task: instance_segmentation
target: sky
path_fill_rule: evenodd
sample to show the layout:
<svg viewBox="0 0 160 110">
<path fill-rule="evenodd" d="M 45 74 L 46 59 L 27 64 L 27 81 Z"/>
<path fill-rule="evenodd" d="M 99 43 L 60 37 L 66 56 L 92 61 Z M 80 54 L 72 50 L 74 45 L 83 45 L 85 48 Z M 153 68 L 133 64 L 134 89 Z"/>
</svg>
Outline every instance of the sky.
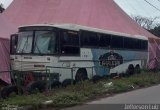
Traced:
<svg viewBox="0 0 160 110">
<path fill-rule="evenodd" d="M 153 17 L 160 17 L 160 5 L 160 0 L 114 0 L 125 12 L 129 15 L 137 16 L 138 15 L 146 17 L 150 17 L 155 18 Z M 5 9 L 6 8 L 10 5 L 9 4 L 14 0 L 0 0 L 0 3 L 2 3 Z M 147 1 L 153 5 L 157 8 L 159 9 L 156 9 L 152 6 L 146 2 Z M 159 18 L 159 22 L 160 20 L 160 18 Z"/>
<path fill-rule="evenodd" d="M 114 0 L 128 15 L 137 16 L 139 15 L 140 16 L 151 18 L 160 17 L 160 0 Z M 151 3 L 153 5 L 152 7 L 149 3 Z M 160 18 L 158 19 L 157 19 L 160 23 Z M 156 7 L 153 7 L 154 5 Z M 148 3 L 146 2 L 150 2 Z"/>
<path fill-rule="evenodd" d="M 4 8 L 7 8 L 9 5 L 13 0 L 0 0 L 0 5 L 2 3 Z"/>
</svg>

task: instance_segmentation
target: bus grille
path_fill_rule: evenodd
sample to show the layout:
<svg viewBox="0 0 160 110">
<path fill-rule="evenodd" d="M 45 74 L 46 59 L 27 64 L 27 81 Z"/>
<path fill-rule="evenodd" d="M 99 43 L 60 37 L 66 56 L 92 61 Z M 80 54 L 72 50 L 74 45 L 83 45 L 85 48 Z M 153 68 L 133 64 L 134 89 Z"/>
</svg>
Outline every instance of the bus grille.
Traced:
<svg viewBox="0 0 160 110">
<path fill-rule="evenodd" d="M 46 69 L 45 65 L 46 63 L 32 62 L 17 62 L 19 61 L 12 63 L 12 69 L 15 70 L 21 71 L 25 71 L 36 70 L 34 71 L 39 70 L 45 70 Z"/>
</svg>

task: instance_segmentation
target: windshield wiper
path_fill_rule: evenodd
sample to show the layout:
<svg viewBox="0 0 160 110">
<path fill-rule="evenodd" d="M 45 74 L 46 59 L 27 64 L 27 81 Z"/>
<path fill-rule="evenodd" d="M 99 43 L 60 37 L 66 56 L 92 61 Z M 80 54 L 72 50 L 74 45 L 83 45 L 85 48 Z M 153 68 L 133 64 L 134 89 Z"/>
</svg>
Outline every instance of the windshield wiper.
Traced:
<svg viewBox="0 0 160 110">
<path fill-rule="evenodd" d="M 25 48 L 28 44 L 28 37 L 30 36 L 27 36 L 27 40 L 26 40 L 21 52 L 23 54 Z"/>
<path fill-rule="evenodd" d="M 38 46 L 36 42 L 35 43 L 35 48 L 37 48 L 39 54 L 42 55 L 43 55 Z"/>
</svg>

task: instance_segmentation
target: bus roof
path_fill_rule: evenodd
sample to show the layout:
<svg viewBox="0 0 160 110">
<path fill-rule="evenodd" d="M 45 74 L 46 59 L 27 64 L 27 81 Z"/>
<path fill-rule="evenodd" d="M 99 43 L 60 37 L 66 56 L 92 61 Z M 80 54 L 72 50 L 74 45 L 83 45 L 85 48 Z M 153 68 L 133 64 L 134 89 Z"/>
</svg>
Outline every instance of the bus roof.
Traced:
<svg viewBox="0 0 160 110">
<path fill-rule="evenodd" d="M 139 39 L 148 40 L 148 38 L 144 36 L 140 35 L 134 35 L 118 32 L 110 31 L 102 29 L 95 28 L 91 27 L 84 26 L 75 24 L 71 24 L 65 23 L 63 24 L 38 24 L 28 25 L 20 26 L 19 28 L 27 27 L 31 27 L 34 26 L 32 27 L 39 26 L 46 26 L 58 28 L 63 29 L 71 30 L 78 31 L 82 30 L 95 32 L 99 33 L 108 34 L 114 35 L 127 37 L 131 38 L 135 38 Z"/>
</svg>

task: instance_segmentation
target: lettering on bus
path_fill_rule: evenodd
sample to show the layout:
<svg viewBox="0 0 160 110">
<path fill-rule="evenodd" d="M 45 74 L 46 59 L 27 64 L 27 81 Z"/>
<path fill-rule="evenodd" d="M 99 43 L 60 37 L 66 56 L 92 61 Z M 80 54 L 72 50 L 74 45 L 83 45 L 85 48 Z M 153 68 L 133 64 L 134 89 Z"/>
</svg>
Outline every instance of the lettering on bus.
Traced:
<svg viewBox="0 0 160 110">
<path fill-rule="evenodd" d="M 100 65 L 108 68 L 113 68 L 123 63 L 123 57 L 117 53 L 115 53 L 112 51 L 107 53 L 106 53 L 100 56 L 99 59 Z"/>
</svg>

